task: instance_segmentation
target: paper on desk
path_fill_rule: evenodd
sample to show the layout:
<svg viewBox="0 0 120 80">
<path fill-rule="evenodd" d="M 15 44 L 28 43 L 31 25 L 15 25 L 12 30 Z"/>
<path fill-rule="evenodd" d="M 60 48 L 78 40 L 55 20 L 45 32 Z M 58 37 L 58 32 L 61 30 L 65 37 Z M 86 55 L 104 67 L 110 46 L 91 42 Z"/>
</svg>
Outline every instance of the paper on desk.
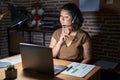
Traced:
<svg viewBox="0 0 120 80">
<path fill-rule="evenodd" d="M 12 64 L 15 64 L 21 62 L 21 56 L 19 55 L 17 56 L 16 56 L 9 58 L 1 59 L 0 62 L 8 62 Z"/>
<path fill-rule="evenodd" d="M 69 65 L 67 66 L 69 67 L 73 66 L 72 67 L 71 69 L 67 71 L 67 69 L 61 73 L 64 74 L 75 76 L 78 77 L 83 77 L 87 75 L 95 66 L 96 65 L 83 64 L 75 62 L 74 62 Z"/>
</svg>

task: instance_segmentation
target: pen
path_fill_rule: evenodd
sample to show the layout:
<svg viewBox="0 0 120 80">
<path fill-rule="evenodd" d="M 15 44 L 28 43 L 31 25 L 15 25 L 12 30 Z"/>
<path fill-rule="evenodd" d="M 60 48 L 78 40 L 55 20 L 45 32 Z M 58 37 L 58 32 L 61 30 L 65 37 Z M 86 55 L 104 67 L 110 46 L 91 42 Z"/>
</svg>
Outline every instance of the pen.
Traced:
<svg viewBox="0 0 120 80">
<path fill-rule="evenodd" d="M 68 67 L 66 71 L 68 71 L 74 66 L 69 66 L 71 67 Z"/>
</svg>

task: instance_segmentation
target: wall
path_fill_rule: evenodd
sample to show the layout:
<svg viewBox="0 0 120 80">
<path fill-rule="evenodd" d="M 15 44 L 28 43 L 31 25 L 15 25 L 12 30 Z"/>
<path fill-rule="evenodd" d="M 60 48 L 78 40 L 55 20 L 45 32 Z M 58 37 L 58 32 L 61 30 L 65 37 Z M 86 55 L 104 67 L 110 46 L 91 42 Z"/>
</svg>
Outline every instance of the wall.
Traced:
<svg viewBox="0 0 120 80">
<path fill-rule="evenodd" d="M 92 40 L 93 54 L 95 59 L 101 59 L 113 61 L 120 62 L 120 48 L 119 50 L 120 44 L 120 35 L 119 37 L 120 33 L 120 11 L 119 7 L 120 3 L 119 0 L 113 0 L 113 4 L 106 4 L 106 0 L 100 0 L 100 10 L 97 12 L 85 12 L 83 13 L 85 21 L 83 25 L 83 29 L 87 31 L 91 36 Z"/>
<path fill-rule="evenodd" d="M 114 5 L 116 4 L 119 5 L 119 3 L 115 2 L 113 5 L 106 5 L 104 1 L 105 0 L 100 0 L 101 2 L 104 6 L 101 6 L 99 12 L 89 12 L 83 13 L 84 19 L 85 19 L 84 22 L 82 29 L 83 29 L 89 33 L 91 37 L 92 40 L 93 56 L 94 59 L 103 59 L 118 62 L 120 62 L 120 36 L 119 38 L 120 32 L 120 10 L 113 7 L 119 7 Z M 7 56 L 7 32 L 6 30 L 9 26 L 10 28 L 10 14 L 7 14 L 2 21 L 0 21 L 0 56 L 3 57 Z M 47 14 L 58 15 L 59 9 L 62 5 L 68 2 L 74 1 L 72 0 L 39 0 L 39 2 L 41 2 L 45 10 L 45 14 Z M 29 11 L 33 8 L 31 8 L 31 4 L 35 2 L 34 0 L 11 0 L 11 2 L 12 2 L 17 6 L 23 5 L 23 6 L 27 7 L 28 12 Z M 36 32 L 32 33 L 32 37 L 33 37 L 32 41 L 34 42 L 41 43 L 42 41 L 42 34 L 40 33 L 34 33 Z M 46 44 L 47 47 L 49 45 L 49 41 L 50 41 L 51 34 L 47 33 L 46 32 L 47 37 Z M 6 7 L 5 1 L 4 3 L 1 3 L 0 8 L 5 9 Z M 58 20 L 58 17 L 51 17 L 53 18 L 46 17 L 47 21 L 49 18 L 50 20 L 53 19 Z M 26 32 L 25 35 L 27 40 L 28 40 L 28 36 Z M 79 0 L 75 0 L 76 3 Z M 119 0 L 115 0 L 113 1 L 117 1 Z"/>
<path fill-rule="evenodd" d="M 9 11 L 3 18 L 0 22 L 0 58 L 2 58 L 8 56 L 9 52 L 8 54 L 8 39 L 7 28 L 10 27 L 11 27 L 11 15 Z M 42 4 L 42 8 L 43 6 L 45 10 L 45 15 L 54 15 L 58 15 L 59 11 L 58 13 L 60 7 L 64 4 L 68 2 L 72 2 L 72 0 L 44 0 L 46 1 L 42 0 L 37 0 Z M 16 8 L 17 7 L 22 6 L 26 7 L 26 8 L 30 13 L 30 10 L 33 8 L 31 7 L 34 2 L 35 4 L 35 0 L 5 0 L 5 1 L 3 0 L 1 1 L 0 2 L 0 12 L 4 12 L 4 10 L 7 10 L 7 3 L 10 2 L 14 4 Z M 43 40 L 41 37 L 42 37 L 42 34 L 41 33 L 37 33 L 33 32 L 32 35 L 33 39 L 32 41 L 36 43 L 40 43 L 40 45 Z M 58 16 L 52 18 L 49 16 L 45 18 L 45 19 L 49 21 L 52 20 L 58 20 Z M 28 34 L 29 33 L 25 33 L 25 37 L 27 41 L 29 41 Z M 46 42 L 46 46 L 48 46 L 50 40 L 45 40 L 48 42 Z M 47 33 L 46 33 L 47 35 L 49 34 Z M 48 39 L 48 37 L 46 38 Z"/>
<path fill-rule="evenodd" d="M 119 50 L 120 44 L 120 39 L 119 34 L 120 36 L 120 19 L 119 15 L 107 15 L 109 16 L 103 15 L 99 15 L 101 16 L 84 16 L 85 20 L 85 22 L 83 26 L 84 31 L 85 30 L 91 35 L 92 41 L 93 52 L 94 58 L 99 59 L 104 59 L 114 61 L 118 61 L 119 63 L 120 59 L 120 48 Z"/>
</svg>

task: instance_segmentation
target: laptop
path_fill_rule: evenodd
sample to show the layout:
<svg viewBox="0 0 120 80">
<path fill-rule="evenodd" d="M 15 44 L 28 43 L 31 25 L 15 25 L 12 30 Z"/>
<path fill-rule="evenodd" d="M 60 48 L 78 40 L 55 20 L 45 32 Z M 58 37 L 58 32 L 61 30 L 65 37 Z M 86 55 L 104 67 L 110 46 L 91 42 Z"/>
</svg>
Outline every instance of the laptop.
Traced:
<svg viewBox="0 0 120 80">
<path fill-rule="evenodd" d="M 52 75 L 56 75 L 63 71 L 67 68 L 67 66 L 59 65 L 54 65 L 53 60 L 52 53 L 52 49 L 48 47 L 43 47 L 39 45 L 26 43 L 20 43 L 20 50 L 22 61 L 23 70 L 26 71 L 31 71 L 38 72 L 44 74 Z"/>
</svg>

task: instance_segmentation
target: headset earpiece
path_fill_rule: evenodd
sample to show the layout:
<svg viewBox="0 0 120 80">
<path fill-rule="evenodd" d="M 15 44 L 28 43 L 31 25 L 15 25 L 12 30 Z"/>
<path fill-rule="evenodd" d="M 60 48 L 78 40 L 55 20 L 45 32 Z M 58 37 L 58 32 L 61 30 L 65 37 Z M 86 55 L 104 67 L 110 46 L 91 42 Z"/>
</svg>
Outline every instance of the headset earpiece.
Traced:
<svg viewBox="0 0 120 80">
<path fill-rule="evenodd" d="M 72 24 L 75 24 L 75 22 L 77 18 L 78 14 L 76 13 L 72 20 Z"/>
<path fill-rule="evenodd" d="M 72 23 L 71 21 L 73 28 L 74 26 L 73 31 L 74 31 L 78 29 L 78 25 L 76 21 L 77 17 L 78 17 L 78 13 L 76 13 L 72 20 Z"/>
</svg>

